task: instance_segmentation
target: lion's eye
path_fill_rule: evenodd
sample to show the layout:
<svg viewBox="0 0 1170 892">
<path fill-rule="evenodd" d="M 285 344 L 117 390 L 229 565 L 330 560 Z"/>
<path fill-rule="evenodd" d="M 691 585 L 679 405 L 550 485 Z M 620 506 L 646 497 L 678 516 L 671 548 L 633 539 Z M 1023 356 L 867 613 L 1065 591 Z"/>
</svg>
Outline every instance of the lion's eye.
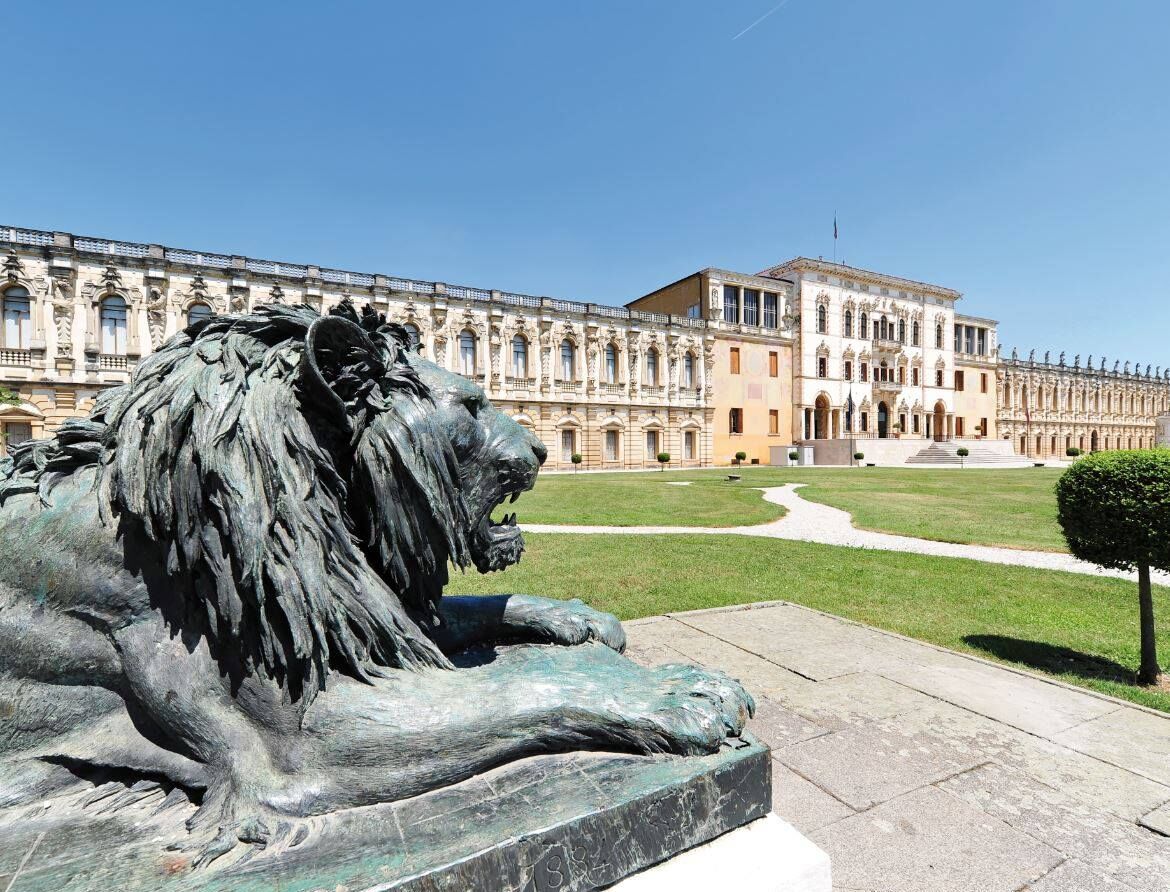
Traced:
<svg viewBox="0 0 1170 892">
<path fill-rule="evenodd" d="M 481 404 L 481 399 L 476 395 L 469 395 L 463 398 L 463 404 L 465 408 L 473 417 L 477 417 Z"/>
</svg>

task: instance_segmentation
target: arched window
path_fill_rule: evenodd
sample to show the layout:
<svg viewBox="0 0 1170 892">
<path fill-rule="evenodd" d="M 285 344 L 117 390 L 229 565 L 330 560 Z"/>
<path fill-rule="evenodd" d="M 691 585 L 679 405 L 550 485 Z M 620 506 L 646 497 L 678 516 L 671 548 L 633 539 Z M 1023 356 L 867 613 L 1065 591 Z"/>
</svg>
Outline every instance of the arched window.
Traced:
<svg viewBox="0 0 1170 892">
<path fill-rule="evenodd" d="M 844 316 L 844 337 L 853 337 L 853 315 L 851 310 L 846 310 Z"/>
<path fill-rule="evenodd" d="M 912 324 L 912 346 L 918 347 L 920 343 L 920 327 L 918 322 L 914 321 Z"/>
<path fill-rule="evenodd" d="M 126 354 L 127 325 L 127 305 L 124 299 L 118 296 L 111 296 L 101 302 L 100 309 L 101 350 L 103 354 L 116 355 Z"/>
<path fill-rule="evenodd" d="M 616 349 L 612 343 L 605 347 L 605 382 L 611 384 L 618 384 L 617 369 L 617 356 Z"/>
<path fill-rule="evenodd" d="M 646 383 L 650 385 L 658 385 L 658 350 L 652 347 L 646 352 Z"/>
<path fill-rule="evenodd" d="M 529 376 L 527 372 L 528 366 L 528 361 L 527 340 L 523 335 L 519 334 L 514 336 L 512 343 L 512 356 L 513 364 L 512 369 L 513 377 L 519 379 L 525 379 Z"/>
<path fill-rule="evenodd" d="M 898 321 L 897 329 L 898 333 L 897 338 L 899 342 L 904 344 L 906 339 L 905 322 L 904 318 Z"/>
<path fill-rule="evenodd" d="M 203 321 L 210 319 L 213 314 L 211 307 L 205 303 L 199 302 L 193 304 L 188 308 L 187 315 L 187 325 L 190 326 Z"/>
<path fill-rule="evenodd" d="M 943 327 L 941 323 L 936 325 L 935 336 L 936 349 L 943 349 Z"/>
<path fill-rule="evenodd" d="M 882 382 L 886 382 L 890 380 L 889 376 L 890 372 L 887 361 L 883 359 L 880 363 L 879 372 L 879 380 Z"/>
<path fill-rule="evenodd" d="M 407 334 L 410 351 L 418 352 L 421 342 L 421 337 L 420 332 L 417 326 L 411 323 L 405 323 L 403 327 Z"/>
<path fill-rule="evenodd" d="M 474 376 L 476 372 L 476 339 L 474 333 L 469 330 L 463 330 L 459 336 L 460 373 L 466 376 Z"/>
<path fill-rule="evenodd" d="M 817 320 L 817 329 L 818 333 L 825 333 L 827 330 L 827 311 L 824 304 L 819 304 L 817 308 L 816 318 Z"/>
<path fill-rule="evenodd" d="M 575 351 L 574 344 L 568 339 L 564 339 L 561 343 L 560 351 L 561 365 L 561 380 L 566 381 L 571 381 L 575 379 L 574 368 Z"/>
<path fill-rule="evenodd" d="M 19 286 L 9 288 L 0 297 L 0 309 L 2 309 L 3 327 L 3 340 L 0 345 L 14 349 L 29 349 L 31 341 L 31 304 L 28 290 Z"/>
<path fill-rule="evenodd" d="M 683 355 L 683 387 L 692 389 L 695 385 L 694 374 L 694 357 L 692 353 L 688 351 Z"/>
<path fill-rule="evenodd" d="M 859 326 L 859 337 L 862 339 L 869 339 L 868 318 L 866 313 L 862 312 L 860 315 Z"/>
</svg>

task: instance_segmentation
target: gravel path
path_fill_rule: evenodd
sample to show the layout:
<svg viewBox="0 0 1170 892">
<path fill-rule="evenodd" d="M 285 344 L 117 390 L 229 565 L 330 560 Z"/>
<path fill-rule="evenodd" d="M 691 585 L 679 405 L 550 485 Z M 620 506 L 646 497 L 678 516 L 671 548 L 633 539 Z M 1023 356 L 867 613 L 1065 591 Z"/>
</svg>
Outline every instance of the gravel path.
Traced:
<svg viewBox="0 0 1170 892">
<path fill-rule="evenodd" d="M 742 535 L 812 542 L 831 545 L 972 559 L 985 562 L 1065 571 L 1091 575 L 1136 579 L 1135 574 L 1103 569 L 1065 554 L 943 542 L 857 529 L 852 524 L 851 516 L 843 510 L 805 500 L 796 491 L 802 484 L 786 484 L 779 487 L 762 488 L 764 500 L 786 507 L 788 512 L 785 517 L 759 525 L 737 527 L 621 526 L 522 524 L 525 531 L 541 533 L 667 535 Z M 1170 574 L 1152 573 L 1155 583 L 1170 586 Z"/>
</svg>

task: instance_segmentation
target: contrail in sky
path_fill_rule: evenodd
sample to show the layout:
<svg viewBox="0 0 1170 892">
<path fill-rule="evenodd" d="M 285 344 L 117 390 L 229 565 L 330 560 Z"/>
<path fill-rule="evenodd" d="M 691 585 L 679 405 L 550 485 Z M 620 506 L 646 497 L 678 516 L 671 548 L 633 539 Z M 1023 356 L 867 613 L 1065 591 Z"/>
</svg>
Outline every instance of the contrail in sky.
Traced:
<svg viewBox="0 0 1170 892">
<path fill-rule="evenodd" d="M 776 12 L 788 3 L 790 0 L 780 0 L 782 1 L 732 38 L 733 41 L 738 39 Z"/>
</svg>

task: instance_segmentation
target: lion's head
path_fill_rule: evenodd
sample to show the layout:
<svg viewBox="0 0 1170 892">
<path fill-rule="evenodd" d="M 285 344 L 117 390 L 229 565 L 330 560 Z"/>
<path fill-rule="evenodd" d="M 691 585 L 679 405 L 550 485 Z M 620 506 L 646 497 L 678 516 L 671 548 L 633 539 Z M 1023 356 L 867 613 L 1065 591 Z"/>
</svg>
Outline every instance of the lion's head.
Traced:
<svg viewBox="0 0 1170 892">
<path fill-rule="evenodd" d="M 323 683 L 331 663 L 364 678 L 373 666 L 450 666 L 430 638 L 449 562 L 487 572 L 516 562 L 524 546 L 513 516 L 496 525 L 490 517 L 496 507 L 532 486 L 546 449 L 522 427 L 491 406 L 479 386 L 412 353 L 406 331 L 367 309 L 360 317 L 347 302 L 324 317 L 307 307 L 266 306 L 249 315 L 216 317 L 186 329 L 141 363 L 130 384 L 106 395 L 95 412 L 90 426 L 101 431 L 99 493 L 126 544 L 127 560 L 151 587 L 154 600 L 186 631 L 197 627 L 223 653 L 241 654 L 245 672 L 264 672 L 284 684 L 292 697 L 312 696 Z"/>
</svg>

